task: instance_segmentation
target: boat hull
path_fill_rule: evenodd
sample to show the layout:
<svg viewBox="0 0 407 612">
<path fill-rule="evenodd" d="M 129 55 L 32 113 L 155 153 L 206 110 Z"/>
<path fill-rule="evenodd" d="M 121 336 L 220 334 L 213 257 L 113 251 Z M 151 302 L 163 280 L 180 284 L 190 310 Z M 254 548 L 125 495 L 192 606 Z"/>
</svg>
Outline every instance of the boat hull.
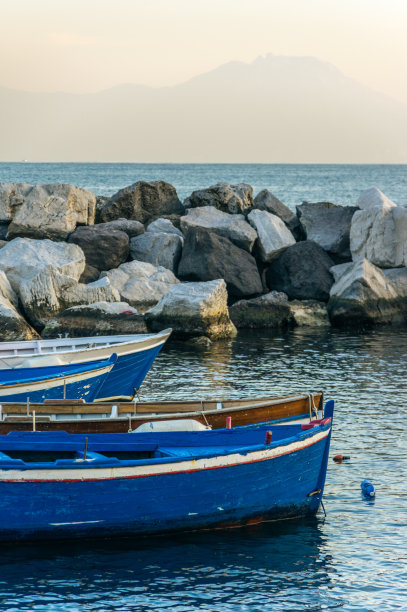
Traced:
<svg viewBox="0 0 407 612">
<path fill-rule="evenodd" d="M 40 403 L 46 401 L 59 400 L 66 398 L 73 400 L 93 401 L 98 391 L 112 369 L 116 359 L 116 355 L 112 361 L 94 362 L 88 364 L 50 367 L 46 368 L 34 368 L 30 370 L 11 370 L 3 371 L 3 378 L 5 373 L 13 376 L 14 380 L 7 380 L 0 385 L 0 402 L 36 402 Z M 21 376 L 21 380 L 16 380 L 16 376 Z"/>
<path fill-rule="evenodd" d="M 323 393 L 313 393 L 313 399 L 308 395 L 271 398 L 259 398 L 251 400 L 222 400 L 178 402 L 147 402 L 110 404 L 60 405 L 32 405 L 29 410 L 36 411 L 38 431 L 62 430 L 71 433 L 124 433 L 150 421 L 186 419 L 194 419 L 215 429 L 225 427 L 227 417 L 231 418 L 233 427 L 259 425 L 266 422 L 293 421 L 306 419 L 315 416 L 315 407 L 321 412 L 323 403 Z M 0 434 L 6 434 L 14 430 L 32 430 L 32 417 L 26 416 L 26 406 L 10 405 L 3 404 L 0 418 Z"/>
<path fill-rule="evenodd" d="M 0 540 L 41 539 L 149 534 L 199 529 L 232 527 L 270 520 L 290 519 L 315 515 L 320 504 L 327 464 L 331 427 L 316 427 L 305 437 L 271 449 L 264 447 L 252 452 L 239 452 L 206 458 L 191 459 L 186 458 L 173 464 L 147 465 L 135 467 L 65 470 L 30 470 L 24 473 L 14 470 L 0 471 Z"/>
</svg>

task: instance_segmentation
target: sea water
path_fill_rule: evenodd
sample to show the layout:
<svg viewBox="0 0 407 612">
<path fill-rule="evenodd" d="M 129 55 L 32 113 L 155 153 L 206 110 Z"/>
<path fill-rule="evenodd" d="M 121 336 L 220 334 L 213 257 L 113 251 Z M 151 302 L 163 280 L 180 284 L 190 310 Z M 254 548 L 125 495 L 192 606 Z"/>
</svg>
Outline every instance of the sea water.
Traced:
<svg viewBox="0 0 407 612">
<path fill-rule="evenodd" d="M 195 190 L 205 188 L 224 180 L 233 184 L 245 182 L 251 185 L 255 194 L 266 188 L 292 209 L 304 201 L 312 202 L 327 201 L 342 205 L 355 205 L 361 191 L 374 186 L 379 188 L 399 205 L 407 205 L 407 165 L 362 165 L 234 164 L 142 164 L 120 163 L 0 163 L 0 182 L 21 182 L 31 184 L 62 183 L 72 184 L 91 190 L 97 195 L 112 195 L 120 189 L 140 180 L 148 181 L 163 180 L 175 186 L 182 201 Z"/>
<path fill-rule="evenodd" d="M 407 332 L 389 328 L 353 333 L 327 328 L 298 328 L 287 332 L 240 332 L 235 339 L 213 343 L 209 348 L 196 348 L 174 341 L 162 350 L 141 390 L 142 399 L 253 397 L 324 390 L 326 398 L 335 399 L 336 409 L 324 501 L 327 517 L 321 510 L 315 520 L 263 524 L 248 528 L 175 535 L 168 537 L 114 539 L 107 541 L 0 545 L 0 609 L 12 612 L 34 611 L 39 612 L 82 611 L 113 612 L 148 611 L 263 612 L 315 610 L 380 611 L 407 610 Z M 376 497 L 370 501 L 361 494 L 360 483 L 367 478 L 375 485 Z M 331 460 L 337 454 L 347 455 L 351 460 L 338 464 Z M 158 492 L 157 503 L 166 504 Z"/>
<path fill-rule="evenodd" d="M 264 524 L 247 528 L 159 537 L 87 542 L 4 544 L 0 546 L 0 611 L 72 612 L 87 611 L 108 612 L 153 611 L 166 612 L 263 612 L 316 610 L 379 611 L 407 610 L 407 331 L 384 326 L 375 330 L 350 332 L 328 328 L 297 328 L 288 332 L 240 331 L 237 337 L 202 349 L 172 340 L 161 352 L 141 389 L 142 399 L 254 397 L 324 390 L 326 398 L 336 400 L 334 427 L 324 500 L 327 516 L 321 511 L 314 520 Z M 341 204 L 354 204 L 361 190 L 376 184 L 398 204 L 407 204 L 406 169 L 402 166 L 159 166 L 120 164 L 0 164 L 0 180 L 34 183 L 65 182 L 81 185 L 105 195 L 137 180 L 165 179 L 176 186 L 181 197 L 220 180 L 251 183 L 258 190 L 267 187 L 291 207 L 305 199 L 312 201 L 328 200 Z M 376 497 L 370 500 L 362 495 L 359 483 L 368 478 L 376 488 Z M 331 460 L 337 453 L 351 457 L 340 465 Z M 157 503 L 166 503 L 158 494 Z"/>
</svg>

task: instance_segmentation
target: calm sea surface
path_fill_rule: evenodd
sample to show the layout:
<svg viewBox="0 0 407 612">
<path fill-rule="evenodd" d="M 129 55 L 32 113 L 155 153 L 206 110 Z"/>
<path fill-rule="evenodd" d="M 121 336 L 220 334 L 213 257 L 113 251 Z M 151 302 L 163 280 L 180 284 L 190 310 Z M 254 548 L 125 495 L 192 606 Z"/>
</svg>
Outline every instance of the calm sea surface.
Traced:
<svg viewBox="0 0 407 612">
<path fill-rule="evenodd" d="M 233 340 L 218 342 L 205 350 L 172 341 L 159 356 L 141 391 L 143 399 L 229 396 L 248 397 L 324 389 L 327 397 L 337 400 L 331 457 L 339 453 L 351 456 L 351 461 L 338 465 L 330 459 L 324 499 L 328 517 L 320 514 L 315 520 L 262 525 L 246 529 L 187 534 L 170 537 L 89 542 L 0 546 L 0 609 L 11 612 L 148 611 L 262 612 L 314 610 L 379 611 L 407 610 L 407 331 L 385 328 L 369 332 L 349 333 L 341 330 L 297 329 L 286 333 L 242 332 Z M 219 180 L 248 181 L 258 190 L 267 186 L 288 204 L 326 199 L 342 204 L 353 204 L 360 190 L 375 184 L 397 202 L 407 204 L 406 168 L 402 166 L 183 166 L 52 164 L 0 164 L 0 181 L 71 182 L 107 194 L 136 180 L 162 178 L 174 184 L 183 198 L 194 188 L 207 186 Z M 374 501 L 362 499 L 359 483 L 366 478 L 372 480 L 378 492 Z M 158 496 L 157 503 L 166 503 Z"/>
<path fill-rule="evenodd" d="M 111 195 L 120 189 L 139 180 L 165 180 L 175 186 L 182 201 L 194 190 L 210 186 L 220 181 L 225 181 L 233 183 L 245 182 L 253 186 L 255 196 L 263 188 L 268 188 L 286 204 L 292 208 L 303 202 L 329 201 L 343 205 L 355 205 L 360 192 L 375 185 L 399 205 L 407 205 L 407 165 L 323 165 L 237 164 L 173 164 L 87 163 L 0 163 L 0 182 L 25 182 L 30 184 L 61 183 L 69 183 L 89 189 L 98 195 Z"/>
</svg>

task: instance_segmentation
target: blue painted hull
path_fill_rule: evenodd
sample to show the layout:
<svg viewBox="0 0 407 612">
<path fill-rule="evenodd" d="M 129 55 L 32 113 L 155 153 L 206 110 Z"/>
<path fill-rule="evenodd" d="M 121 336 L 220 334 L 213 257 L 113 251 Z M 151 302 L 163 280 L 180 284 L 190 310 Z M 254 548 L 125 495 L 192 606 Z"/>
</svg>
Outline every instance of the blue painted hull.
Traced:
<svg viewBox="0 0 407 612">
<path fill-rule="evenodd" d="M 98 361 L 82 364 L 54 366 L 9 370 L 0 370 L 0 403 L 13 402 L 23 402 L 42 403 L 46 400 L 71 399 L 82 399 L 87 402 L 92 402 L 101 386 L 111 370 L 116 359 L 116 355 L 109 360 Z"/>
<path fill-rule="evenodd" d="M 126 355 L 119 355 L 116 363 L 108 376 L 98 391 L 96 397 L 96 401 L 123 400 L 122 401 L 130 400 L 135 396 L 135 391 L 139 388 L 157 356 L 164 344 L 141 351 Z"/>
<path fill-rule="evenodd" d="M 150 534 L 184 530 L 228 527 L 270 520 L 277 520 L 315 515 L 321 502 L 327 465 L 331 427 L 317 428 L 308 432 L 301 432 L 301 426 L 288 426 L 293 431 L 300 431 L 301 435 L 267 446 L 258 444 L 251 451 L 249 447 L 230 449 L 229 454 L 220 445 L 217 451 L 220 456 L 212 456 L 199 463 L 188 448 L 172 467 L 172 472 L 144 475 L 129 468 L 125 477 L 103 478 L 93 468 L 84 481 L 71 470 L 62 481 L 13 481 L 13 472 L 3 474 L 0 484 L 0 540 L 82 537 L 107 537 L 117 535 Z M 143 464 L 143 470 L 162 469 L 168 460 L 162 459 L 152 467 L 152 462 Z M 253 439 L 264 439 L 265 430 L 248 430 Z M 141 440 L 159 434 L 127 434 Z M 198 432 L 215 436 L 219 432 Z M 245 436 L 245 432 L 241 430 L 237 435 Z M 196 453 L 203 452 L 198 446 Z"/>
</svg>

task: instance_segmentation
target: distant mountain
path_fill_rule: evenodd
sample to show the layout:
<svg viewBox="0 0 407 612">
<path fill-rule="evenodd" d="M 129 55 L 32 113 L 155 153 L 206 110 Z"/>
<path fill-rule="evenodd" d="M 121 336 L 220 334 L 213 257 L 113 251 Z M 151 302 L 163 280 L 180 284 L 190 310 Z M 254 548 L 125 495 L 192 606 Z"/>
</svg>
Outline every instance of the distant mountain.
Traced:
<svg viewBox="0 0 407 612">
<path fill-rule="evenodd" d="M 31 93 L 0 88 L 0 161 L 122 161 L 153 162 L 233 162 L 407 163 L 407 107 L 346 77 L 333 66 L 308 57 L 285 57 L 269 55 L 251 63 L 231 62 L 174 87 L 155 88 L 126 84 L 93 94 L 81 95 L 61 93 Z"/>
</svg>

